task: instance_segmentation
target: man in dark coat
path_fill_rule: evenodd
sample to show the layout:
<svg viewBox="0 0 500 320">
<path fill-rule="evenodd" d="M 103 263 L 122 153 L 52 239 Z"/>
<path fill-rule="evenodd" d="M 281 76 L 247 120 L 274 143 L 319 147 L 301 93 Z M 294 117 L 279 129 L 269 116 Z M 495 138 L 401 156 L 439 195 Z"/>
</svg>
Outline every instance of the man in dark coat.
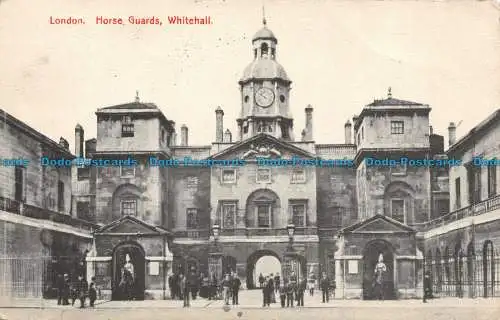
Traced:
<svg viewBox="0 0 500 320">
<path fill-rule="evenodd" d="M 232 304 L 234 305 L 238 305 L 239 303 L 239 292 L 241 284 L 241 282 L 238 276 L 236 275 L 234 275 L 232 279 Z"/>
<path fill-rule="evenodd" d="M 88 294 L 90 302 L 90 307 L 94 307 L 94 304 L 97 298 L 97 290 L 95 281 L 96 281 L 95 277 L 92 277 L 90 282 Z"/>
<path fill-rule="evenodd" d="M 294 300 L 295 286 L 296 286 L 294 282 L 291 281 L 287 283 L 286 289 L 286 293 L 287 307 L 294 307 Z"/>
<path fill-rule="evenodd" d="M 297 306 L 304 306 L 304 293 L 306 289 L 307 284 L 307 280 L 304 278 L 300 280 L 297 286 L 296 294 L 297 302 Z"/>
<path fill-rule="evenodd" d="M 325 302 L 329 302 L 329 291 L 330 281 L 325 272 L 324 271 L 321 279 L 320 282 L 320 287 L 322 291 L 322 302 L 325 303 Z"/>
<path fill-rule="evenodd" d="M 269 278 L 266 278 L 262 286 L 263 300 L 263 307 L 269 306 L 270 304 L 270 296 L 269 292 L 271 287 L 270 288 Z"/>
<path fill-rule="evenodd" d="M 278 293 L 281 285 L 281 281 L 279 273 L 277 273 L 274 278 L 274 284 L 276 293 L 277 291 Z"/>
<path fill-rule="evenodd" d="M 198 287 L 198 276 L 195 271 L 195 270 L 194 266 L 191 270 L 191 271 L 188 276 L 188 284 L 190 293 L 191 293 L 192 300 L 195 300 L 197 295 Z M 188 295 L 189 293 L 189 292 L 187 293 Z"/>
<path fill-rule="evenodd" d="M 259 282 L 260 288 L 263 288 L 264 286 L 265 279 L 263 275 L 262 276 L 262 272 L 259 276 Z"/>
<path fill-rule="evenodd" d="M 57 304 L 60 305 L 63 303 L 64 289 L 65 284 L 64 279 L 62 274 L 58 274 L 56 281 L 57 295 L 57 300 L 58 298 Z"/>
<path fill-rule="evenodd" d="M 272 303 L 276 303 L 275 296 L 275 286 L 273 274 L 270 274 L 268 282 L 269 289 L 268 293 L 269 297 L 269 302 Z"/>
</svg>

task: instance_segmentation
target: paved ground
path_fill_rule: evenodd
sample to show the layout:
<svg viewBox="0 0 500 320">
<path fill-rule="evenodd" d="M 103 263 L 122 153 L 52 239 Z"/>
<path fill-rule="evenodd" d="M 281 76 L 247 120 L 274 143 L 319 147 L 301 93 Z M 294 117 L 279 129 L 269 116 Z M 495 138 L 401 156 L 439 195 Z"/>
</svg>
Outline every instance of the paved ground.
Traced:
<svg viewBox="0 0 500 320">
<path fill-rule="evenodd" d="M 222 320 L 230 319 L 261 320 L 267 319 L 274 320 L 280 319 L 293 320 L 341 319 L 352 320 L 384 320 L 388 319 L 425 320 L 500 320 L 500 299 L 440 299 L 432 300 L 425 304 L 418 300 L 382 301 L 336 300 L 326 304 L 321 303 L 319 296 L 311 297 L 306 296 L 304 308 L 288 308 L 282 309 L 277 303 L 269 308 L 262 308 L 260 291 L 242 292 L 240 299 L 242 304 L 224 311 L 222 301 L 215 301 L 211 302 L 204 299 L 192 301 L 192 308 L 182 308 L 182 301 L 167 301 L 101 302 L 93 309 L 80 309 L 73 307 L 65 307 L 54 305 L 52 301 L 44 301 L 44 308 L 35 308 L 39 305 L 34 305 L 30 308 L 0 308 L 0 319 L 19 320 L 60 320 L 64 319 L 75 320 L 98 320 L 139 319 L 143 320 L 170 319 Z"/>
</svg>

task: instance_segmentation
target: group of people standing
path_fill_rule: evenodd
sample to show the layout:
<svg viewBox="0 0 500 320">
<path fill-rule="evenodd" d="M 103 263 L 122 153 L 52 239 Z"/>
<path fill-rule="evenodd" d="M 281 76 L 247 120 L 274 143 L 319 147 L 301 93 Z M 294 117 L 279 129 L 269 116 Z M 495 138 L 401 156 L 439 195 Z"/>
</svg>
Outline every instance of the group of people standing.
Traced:
<svg viewBox="0 0 500 320">
<path fill-rule="evenodd" d="M 217 279 L 216 274 L 208 275 L 203 273 L 197 274 L 193 267 L 188 274 L 184 276 L 183 272 L 177 272 L 169 276 L 168 280 L 172 299 L 183 300 L 184 302 L 184 307 L 190 307 L 190 300 L 195 300 L 198 296 L 210 300 L 215 300 L 223 298 L 227 305 L 232 298 L 232 304 L 239 304 L 239 290 L 241 286 L 241 282 L 234 272 L 231 272 L 225 275 L 223 279 Z"/>
<path fill-rule="evenodd" d="M 63 275 L 59 274 L 57 278 L 57 291 L 58 305 L 70 305 L 69 300 L 71 300 L 71 305 L 74 306 L 76 299 L 80 300 L 80 308 L 84 308 L 86 299 L 89 297 L 90 307 L 94 307 L 94 304 L 97 298 L 97 290 L 95 284 L 95 279 L 96 278 L 92 277 L 90 285 L 88 283 L 81 274 L 76 281 L 72 281 L 67 273 Z"/>
<path fill-rule="evenodd" d="M 276 295 L 279 295 L 280 304 L 282 308 L 289 307 L 294 307 L 294 302 L 298 306 L 304 306 L 304 299 L 305 291 L 309 289 L 309 295 L 313 297 L 316 284 L 316 278 L 313 272 L 308 277 L 299 279 L 292 271 L 289 278 L 282 281 L 278 273 L 275 277 L 271 274 L 267 276 L 259 275 L 259 282 L 263 295 L 263 307 L 269 307 L 271 303 L 276 303 Z M 329 302 L 330 292 L 331 289 L 335 290 L 335 285 L 332 285 L 329 279 L 324 272 L 319 282 L 320 288 L 322 292 L 323 303 Z"/>
</svg>

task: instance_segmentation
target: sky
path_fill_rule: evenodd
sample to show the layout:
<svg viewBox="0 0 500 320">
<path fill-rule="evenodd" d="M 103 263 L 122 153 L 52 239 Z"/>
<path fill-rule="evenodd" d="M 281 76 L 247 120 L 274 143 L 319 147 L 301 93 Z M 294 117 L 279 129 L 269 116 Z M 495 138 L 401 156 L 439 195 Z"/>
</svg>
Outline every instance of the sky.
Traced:
<svg viewBox="0 0 500 320">
<path fill-rule="evenodd" d="M 142 101 L 156 103 L 168 119 L 175 121 L 178 132 L 182 123 L 189 127 L 189 145 L 207 145 L 215 141 L 215 110 L 218 105 L 224 109 L 224 126 L 236 134 L 236 118 L 240 109 L 240 96 L 237 82 L 246 66 L 252 61 L 251 36 L 262 27 L 262 1 L 110 0 L 105 1 L 3 0 L 0 4 L 0 107 L 56 141 L 63 135 L 74 149 L 74 127 L 78 123 L 84 127 L 86 140 L 95 137 L 97 108 L 134 101 L 136 89 Z M 295 136 L 299 137 L 304 125 L 304 108 L 310 103 L 314 109 L 314 140 L 318 143 L 344 143 L 344 123 L 374 99 L 387 97 L 387 87 L 392 87 L 392 97 L 429 104 L 432 109 L 431 120 L 435 133 L 446 135 L 449 122 L 461 123 L 456 132 L 459 138 L 500 107 L 500 11 L 489 1 L 458 0 L 438 1 L 385 1 L 265 0 L 265 13 L 269 27 L 278 38 L 277 59 L 284 67 L 293 82 L 290 103 L 295 122 Z M 158 16 L 165 23 L 161 26 L 123 26 L 95 25 L 95 16 L 126 17 L 131 16 Z M 191 16 L 212 16 L 212 25 L 167 25 L 168 15 Z M 83 17 L 88 22 L 84 25 L 49 25 L 49 17 Z"/>
</svg>

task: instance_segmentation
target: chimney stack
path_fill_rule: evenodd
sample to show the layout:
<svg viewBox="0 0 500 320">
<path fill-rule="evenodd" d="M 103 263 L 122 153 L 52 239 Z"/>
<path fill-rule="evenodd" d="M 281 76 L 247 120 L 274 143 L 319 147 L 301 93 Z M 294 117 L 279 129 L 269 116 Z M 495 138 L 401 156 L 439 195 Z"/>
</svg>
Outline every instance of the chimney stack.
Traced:
<svg viewBox="0 0 500 320">
<path fill-rule="evenodd" d="M 305 118 L 306 116 L 305 123 L 305 132 L 304 141 L 312 141 L 313 139 L 313 121 L 312 117 L 313 107 L 310 105 L 308 105 L 305 109 Z"/>
<path fill-rule="evenodd" d="M 354 115 L 352 119 L 353 123 L 353 125 L 356 125 L 357 119 L 358 121 L 359 117 L 358 115 Z"/>
<path fill-rule="evenodd" d="M 219 106 L 218 106 L 215 112 L 216 114 L 216 142 L 220 143 L 223 142 L 224 138 L 223 129 L 223 119 L 224 113 L 221 107 Z"/>
<path fill-rule="evenodd" d="M 188 128 L 185 124 L 181 126 L 181 146 L 188 146 Z"/>
<path fill-rule="evenodd" d="M 226 143 L 231 143 L 232 141 L 232 134 L 230 130 L 228 129 L 227 129 L 224 134 L 224 137 L 223 142 Z"/>
<path fill-rule="evenodd" d="M 345 124 L 345 144 L 352 144 L 352 125 L 350 121 L 348 120 Z"/>
<path fill-rule="evenodd" d="M 79 124 L 78 123 L 75 127 L 75 155 L 78 157 L 83 157 L 84 155 L 84 132 L 83 127 Z"/>
<path fill-rule="evenodd" d="M 454 122 L 450 122 L 448 129 L 449 141 L 449 147 L 451 147 L 456 141 L 456 126 Z"/>
<path fill-rule="evenodd" d="M 69 151 L 69 144 L 67 140 L 62 137 L 60 137 L 59 144 L 61 147 Z"/>
</svg>

